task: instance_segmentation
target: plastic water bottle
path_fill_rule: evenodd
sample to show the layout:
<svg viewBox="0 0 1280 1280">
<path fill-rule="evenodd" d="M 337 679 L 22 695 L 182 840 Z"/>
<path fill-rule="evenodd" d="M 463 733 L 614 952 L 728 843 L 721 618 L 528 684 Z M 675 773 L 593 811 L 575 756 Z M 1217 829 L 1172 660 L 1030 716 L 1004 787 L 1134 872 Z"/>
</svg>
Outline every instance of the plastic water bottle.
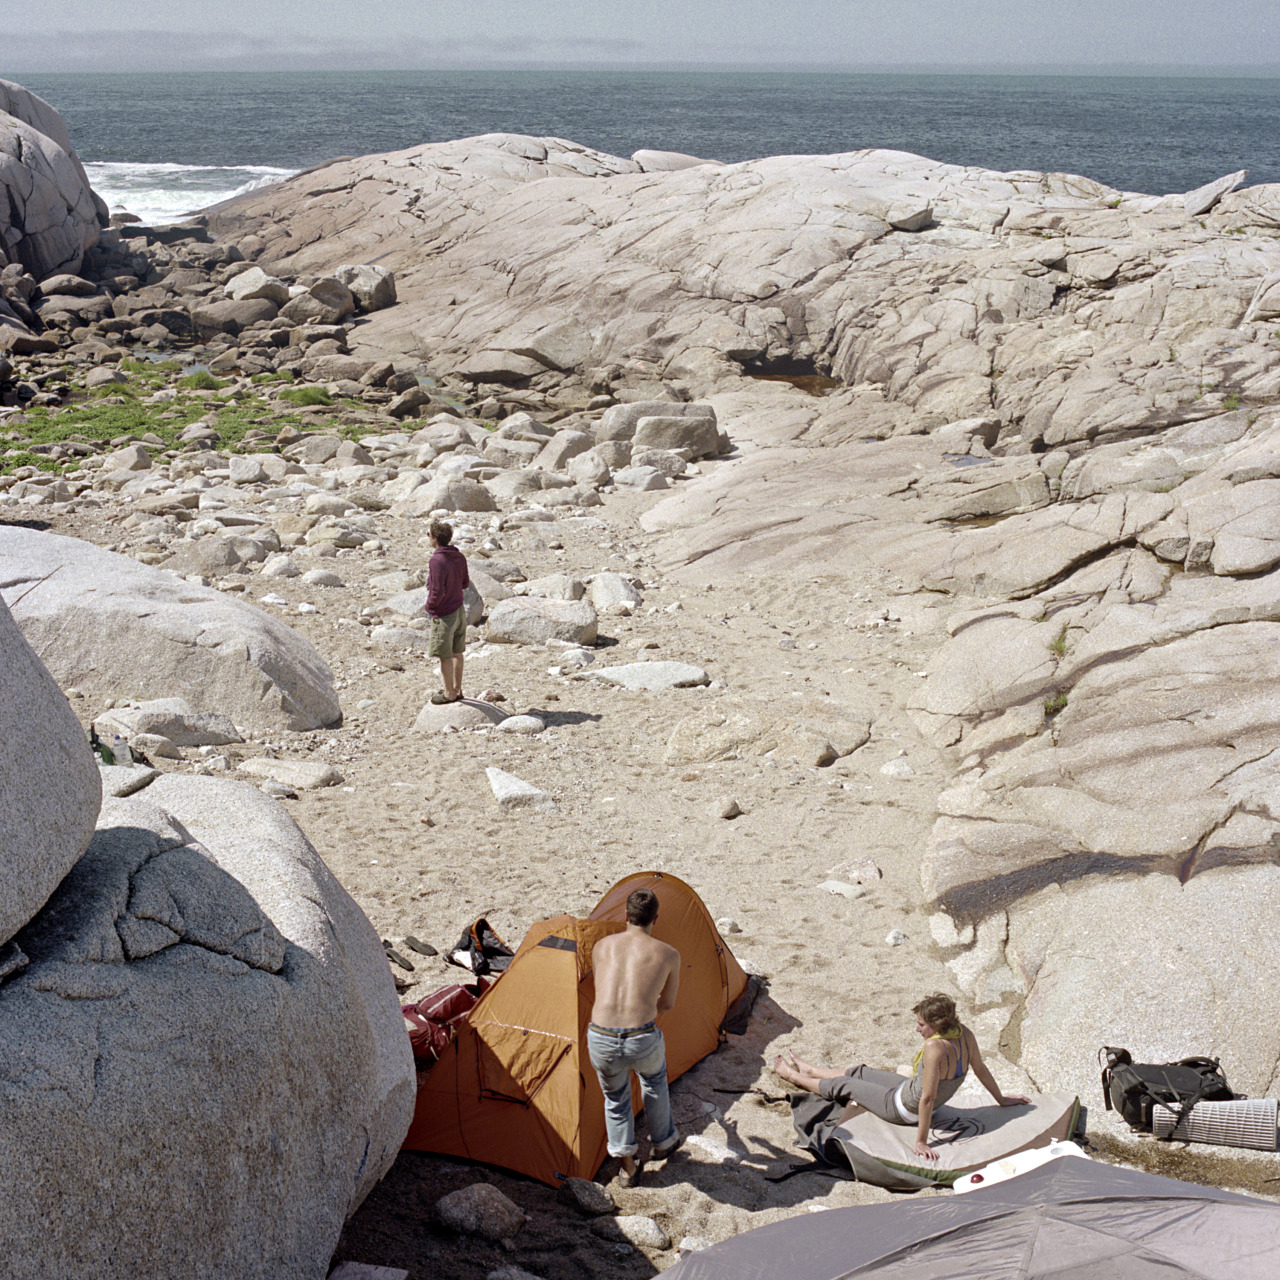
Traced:
<svg viewBox="0 0 1280 1280">
<path fill-rule="evenodd" d="M 133 762 L 131 751 L 125 738 L 119 734 L 115 734 L 112 739 L 111 750 L 115 766 L 131 766 Z"/>
</svg>

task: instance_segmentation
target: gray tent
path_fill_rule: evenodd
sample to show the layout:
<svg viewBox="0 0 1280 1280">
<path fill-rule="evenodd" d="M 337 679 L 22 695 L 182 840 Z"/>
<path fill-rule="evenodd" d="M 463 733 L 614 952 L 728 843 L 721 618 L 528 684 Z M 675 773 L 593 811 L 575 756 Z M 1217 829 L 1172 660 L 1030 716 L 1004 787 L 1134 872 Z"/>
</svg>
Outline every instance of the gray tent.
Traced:
<svg viewBox="0 0 1280 1280">
<path fill-rule="evenodd" d="M 960 1196 L 804 1214 L 748 1232 L 688 1257 L 664 1274 L 671 1280 L 951 1280 L 1271 1280 L 1280 1275 L 1280 1204 L 1067 1156 L 1004 1182 Z"/>
</svg>

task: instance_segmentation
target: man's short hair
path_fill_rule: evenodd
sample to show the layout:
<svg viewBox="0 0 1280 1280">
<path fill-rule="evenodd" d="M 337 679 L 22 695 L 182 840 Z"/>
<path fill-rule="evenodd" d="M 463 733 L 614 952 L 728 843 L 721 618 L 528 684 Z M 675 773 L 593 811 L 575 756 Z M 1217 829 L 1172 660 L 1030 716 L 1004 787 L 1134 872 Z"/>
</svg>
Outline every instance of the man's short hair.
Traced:
<svg viewBox="0 0 1280 1280">
<path fill-rule="evenodd" d="M 448 546 L 451 542 L 453 531 L 452 526 L 444 521 L 436 520 L 431 523 L 429 530 L 430 535 L 440 546 Z"/>
<path fill-rule="evenodd" d="M 643 926 L 651 925 L 657 918 L 659 905 L 658 897 L 649 889 L 641 888 L 632 892 L 627 899 L 626 912 L 628 924 Z"/>
</svg>

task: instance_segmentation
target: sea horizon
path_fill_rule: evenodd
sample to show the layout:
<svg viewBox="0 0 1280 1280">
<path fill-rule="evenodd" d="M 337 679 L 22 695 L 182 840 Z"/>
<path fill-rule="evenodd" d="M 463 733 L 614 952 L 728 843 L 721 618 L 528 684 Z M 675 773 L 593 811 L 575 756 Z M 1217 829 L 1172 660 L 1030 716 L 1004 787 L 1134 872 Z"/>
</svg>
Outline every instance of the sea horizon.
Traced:
<svg viewBox="0 0 1280 1280">
<path fill-rule="evenodd" d="M 577 68 L 334 70 L 2 73 L 49 100 L 63 115 L 93 184 L 110 204 L 149 219 L 170 219 L 338 156 L 373 154 L 494 132 L 560 137 L 623 157 L 642 149 L 679 151 L 730 164 L 771 155 L 838 153 L 880 147 L 1000 171 L 1029 170 L 1080 174 L 1124 191 L 1158 195 L 1186 191 L 1240 169 L 1249 170 L 1248 183 L 1280 182 L 1280 154 L 1273 123 L 1280 115 L 1280 75 L 1086 74 L 794 70 Z"/>
</svg>

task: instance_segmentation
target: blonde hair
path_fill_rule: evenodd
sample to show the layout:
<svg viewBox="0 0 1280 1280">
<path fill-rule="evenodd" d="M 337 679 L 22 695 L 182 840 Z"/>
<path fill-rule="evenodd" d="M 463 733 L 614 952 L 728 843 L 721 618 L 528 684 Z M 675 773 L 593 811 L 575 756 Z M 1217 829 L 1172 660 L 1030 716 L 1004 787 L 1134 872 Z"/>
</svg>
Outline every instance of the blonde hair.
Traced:
<svg viewBox="0 0 1280 1280">
<path fill-rule="evenodd" d="M 913 1007 L 912 1011 L 925 1022 L 934 1028 L 936 1033 L 946 1036 L 948 1032 L 959 1031 L 960 1025 L 954 1000 L 943 993 L 935 993 L 925 997 Z"/>
</svg>

